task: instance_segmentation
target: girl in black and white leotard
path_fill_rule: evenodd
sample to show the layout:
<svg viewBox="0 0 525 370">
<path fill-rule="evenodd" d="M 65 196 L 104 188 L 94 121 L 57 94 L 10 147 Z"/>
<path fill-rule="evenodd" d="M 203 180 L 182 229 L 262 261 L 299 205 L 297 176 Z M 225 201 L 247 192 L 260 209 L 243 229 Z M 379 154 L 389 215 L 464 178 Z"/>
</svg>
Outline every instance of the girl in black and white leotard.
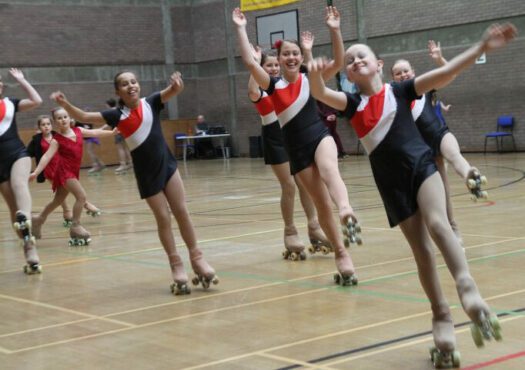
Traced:
<svg viewBox="0 0 525 370">
<path fill-rule="evenodd" d="M 262 128 L 262 136 L 264 151 L 264 160 L 266 165 L 270 165 L 281 186 L 281 212 L 285 227 L 284 232 L 285 258 L 296 258 L 297 253 L 304 258 L 304 245 L 298 235 L 297 229 L 294 224 L 294 210 L 296 181 L 290 172 L 289 158 L 285 148 L 283 136 L 275 111 L 271 97 L 259 87 L 251 76 L 248 85 L 248 93 L 261 118 Z M 297 182 L 300 198 L 308 223 L 308 235 L 312 246 L 319 247 L 323 245 L 329 246 L 329 242 L 320 227 L 314 205 L 307 192 L 299 182 Z M 270 76 L 278 76 L 280 72 L 280 66 L 275 52 L 262 53 L 259 47 L 253 49 L 254 57 Z"/>
<path fill-rule="evenodd" d="M 433 314 L 433 335 L 438 350 L 450 354 L 455 350 L 455 335 L 449 306 L 440 287 L 431 237 L 438 246 L 456 283 L 458 293 L 465 312 L 480 327 L 493 327 L 495 318 L 489 321 L 490 311 L 469 271 L 465 255 L 447 220 L 444 187 L 435 165 L 432 152 L 417 130 L 410 109 L 411 102 L 430 90 L 441 88 L 451 82 L 457 74 L 473 63 L 479 55 L 502 46 L 515 37 L 516 31 L 512 25 L 495 25 L 488 29 L 481 41 L 443 66 L 410 80 L 391 84 L 383 84 L 381 77 L 382 64 L 368 46 L 361 44 L 352 45 L 345 53 L 347 78 L 358 85 L 360 93 L 353 94 L 331 90 L 325 86 L 322 76 L 327 64 L 326 60 L 318 58 L 308 64 L 312 88 L 312 93 L 315 98 L 343 112 L 348 118 L 368 153 L 374 177 L 385 207 L 390 225 L 399 225 L 411 247 L 418 267 L 421 283 L 430 301 Z"/>
<path fill-rule="evenodd" d="M 35 243 L 32 237 L 29 223 L 26 229 L 26 223 L 31 217 L 32 203 L 28 183 L 31 167 L 31 160 L 24 144 L 19 137 L 16 122 L 16 113 L 30 110 L 36 108 L 43 102 L 38 93 L 25 78 L 22 72 L 17 69 L 10 69 L 10 74 L 26 93 L 28 97 L 20 100 L 3 96 L 4 84 L 0 76 L 0 191 L 8 206 L 10 213 L 11 223 L 17 221 L 16 226 L 20 229 L 19 236 L 23 239 L 24 251 L 28 267 L 23 270 L 27 273 L 40 272 L 40 265 Z"/>
<path fill-rule="evenodd" d="M 246 18 L 238 8 L 233 11 L 232 17 L 237 31 L 242 58 L 244 62 L 257 84 L 270 95 L 283 132 L 284 142 L 290 161 L 291 173 L 304 185 L 315 204 L 321 226 L 334 248 L 337 269 L 344 278 L 351 278 L 355 272 L 351 258 L 345 248 L 337 225 L 332 214 L 332 200 L 336 203 L 339 213 L 340 222 L 345 225 L 350 219 L 357 220 L 349 203 L 347 190 L 338 169 L 337 150 L 334 140 L 329 134 L 318 112 L 316 102 L 310 94 L 309 82 L 306 74 L 300 71 L 304 58 L 300 47 L 296 41 L 285 40 L 278 49 L 278 58 L 281 68 L 281 78 L 271 77 L 253 58 L 246 30 Z M 335 61 L 324 77 L 332 78 L 342 66 L 344 51 L 340 29 L 340 16 L 335 8 L 329 7 L 327 21 L 335 45 L 334 52 Z"/>
</svg>

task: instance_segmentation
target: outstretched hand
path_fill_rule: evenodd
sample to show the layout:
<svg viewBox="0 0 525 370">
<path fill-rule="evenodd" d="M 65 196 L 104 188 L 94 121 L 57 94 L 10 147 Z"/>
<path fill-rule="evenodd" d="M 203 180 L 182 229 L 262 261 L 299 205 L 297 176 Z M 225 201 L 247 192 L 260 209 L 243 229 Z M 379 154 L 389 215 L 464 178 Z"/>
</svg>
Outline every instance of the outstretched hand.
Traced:
<svg viewBox="0 0 525 370">
<path fill-rule="evenodd" d="M 174 91 L 178 93 L 183 90 L 184 86 L 184 83 L 182 79 L 182 75 L 179 71 L 175 71 L 170 77 L 169 82 L 172 89 Z"/>
<path fill-rule="evenodd" d="M 308 62 L 307 66 L 309 74 L 316 75 L 316 74 L 320 74 L 329 66 L 331 62 L 326 59 L 325 57 L 318 57 Z"/>
<path fill-rule="evenodd" d="M 65 94 L 60 91 L 55 91 L 57 92 L 53 92 L 50 96 L 50 99 L 56 102 L 58 105 L 63 106 L 63 104 L 67 102 L 67 98 L 66 98 Z"/>
<path fill-rule="evenodd" d="M 234 23 L 235 24 L 240 27 L 246 26 L 247 22 L 247 20 L 245 16 L 238 7 L 234 9 L 232 13 L 232 19 Z"/>
<path fill-rule="evenodd" d="M 305 31 L 301 32 L 301 44 L 303 51 L 303 52 L 310 51 L 312 50 L 315 38 L 313 34 L 309 31 Z"/>
<path fill-rule="evenodd" d="M 517 29 L 513 24 L 509 23 L 503 24 L 494 24 L 489 27 L 485 32 L 482 38 L 483 51 L 488 52 L 501 48 L 505 46 L 517 36 Z"/>
<path fill-rule="evenodd" d="M 8 70 L 10 71 L 9 72 L 17 82 L 24 80 L 24 75 L 21 70 L 20 70 L 16 68 L 12 68 Z"/>
<path fill-rule="evenodd" d="M 329 28 L 336 29 L 340 28 L 340 14 L 335 6 L 330 6 L 326 7 L 326 14 L 325 19 L 326 23 Z"/>
<path fill-rule="evenodd" d="M 440 45 L 440 41 L 436 43 L 433 39 L 428 41 L 428 46 L 429 54 L 432 59 L 438 61 L 442 59 L 440 58 L 443 58 L 441 49 Z"/>
</svg>

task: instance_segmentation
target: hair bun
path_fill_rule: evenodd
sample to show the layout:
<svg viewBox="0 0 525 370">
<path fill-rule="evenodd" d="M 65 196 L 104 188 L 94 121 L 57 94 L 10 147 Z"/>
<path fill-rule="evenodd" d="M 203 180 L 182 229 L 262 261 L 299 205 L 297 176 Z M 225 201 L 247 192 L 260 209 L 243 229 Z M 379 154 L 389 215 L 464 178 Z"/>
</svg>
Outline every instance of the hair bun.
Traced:
<svg viewBox="0 0 525 370">
<path fill-rule="evenodd" d="M 279 49 L 281 46 L 283 42 L 283 41 L 284 40 L 280 39 L 276 41 L 275 40 L 273 47 L 275 49 Z"/>
</svg>

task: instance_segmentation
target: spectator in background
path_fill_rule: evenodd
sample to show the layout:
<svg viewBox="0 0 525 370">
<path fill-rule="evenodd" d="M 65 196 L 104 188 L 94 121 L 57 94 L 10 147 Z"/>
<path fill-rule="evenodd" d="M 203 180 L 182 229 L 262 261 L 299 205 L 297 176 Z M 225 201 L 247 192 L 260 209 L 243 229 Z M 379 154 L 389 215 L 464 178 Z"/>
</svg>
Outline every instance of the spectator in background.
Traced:
<svg viewBox="0 0 525 370">
<path fill-rule="evenodd" d="M 195 154 L 196 158 L 215 158 L 215 153 L 213 145 L 211 138 L 201 139 L 195 140 Z M 206 135 L 209 128 L 209 126 L 205 119 L 204 115 L 197 115 L 197 121 L 195 125 L 195 135 Z"/>
</svg>

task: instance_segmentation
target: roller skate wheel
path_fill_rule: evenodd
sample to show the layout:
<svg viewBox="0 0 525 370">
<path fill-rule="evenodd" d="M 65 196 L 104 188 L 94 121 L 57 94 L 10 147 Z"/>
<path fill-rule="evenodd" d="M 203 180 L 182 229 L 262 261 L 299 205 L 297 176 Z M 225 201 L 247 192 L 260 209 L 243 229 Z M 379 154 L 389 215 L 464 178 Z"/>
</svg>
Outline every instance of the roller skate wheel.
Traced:
<svg viewBox="0 0 525 370">
<path fill-rule="evenodd" d="M 197 285 L 198 285 L 200 281 L 198 277 L 194 277 L 192 280 L 192 284 L 196 286 Z"/>
<path fill-rule="evenodd" d="M 202 282 L 202 285 L 204 289 L 208 289 L 210 285 L 210 282 L 206 279 L 205 278 Z"/>
<path fill-rule="evenodd" d="M 171 293 L 174 295 L 181 295 L 190 294 L 191 292 L 190 288 L 186 285 L 188 284 L 178 283 L 172 283 L 170 286 Z"/>
<path fill-rule="evenodd" d="M 14 228 L 17 228 L 15 229 L 20 230 L 21 224 L 18 222 L 14 222 L 13 224 Z"/>
<path fill-rule="evenodd" d="M 470 189 L 474 189 L 476 186 L 476 181 L 473 179 L 468 179 L 467 184 L 468 188 Z"/>
<path fill-rule="evenodd" d="M 212 279 L 212 283 L 215 285 L 217 285 L 219 282 L 219 280 L 217 276 L 216 276 Z"/>
<path fill-rule="evenodd" d="M 486 176 L 481 176 L 480 179 L 481 184 L 483 185 L 487 185 L 488 183 Z"/>
<path fill-rule="evenodd" d="M 488 199 L 488 192 L 486 191 L 481 191 L 481 198 L 484 199 Z"/>
<path fill-rule="evenodd" d="M 75 243 L 71 240 L 69 240 L 68 244 L 69 246 L 73 246 L 74 244 Z"/>
<path fill-rule="evenodd" d="M 493 332 L 493 336 L 496 341 L 502 341 L 501 328 L 499 321 L 497 317 L 491 317 L 490 320 L 490 324 Z"/>
<path fill-rule="evenodd" d="M 297 261 L 299 259 L 299 255 L 295 252 L 292 252 L 290 255 L 290 259 L 293 261 Z"/>
<path fill-rule="evenodd" d="M 477 325 L 473 323 L 470 327 L 473 340 L 476 346 L 479 348 L 484 346 L 482 333 L 480 329 Z"/>
<path fill-rule="evenodd" d="M 356 224 L 355 229 L 356 232 L 359 233 L 361 232 L 361 226 L 358 224 Z"/>
<path fill-rule="evenodd" d="M 333 277 L 335 283 L 339 285 L 341 280 L 341 276 L 338 274 L 334 274 Z"/>
<path fill-rule="evenodd" d="M 363 242 L 361 238 L 360 237 L 356 237 L 356 242 L 358 245 L 362 245 Z"/>
<path fill-rule="evenodd" d="M 461 355 L 459 351 L 455 350 L 452 353 L 452 363 L 454 367 L 458 368 L 460 367 L 461 359 Z"/>
<path fill-rule="evenodd" d="M 309 253 L 311 254 L 315 254 L 316 250 L 314 246 L 310 246 L 308 249 Z"/>
<path fill-rule="evenodd" d="M 330 252 L 329 248 L 325 246 L 322 246 L 321 248 L 321 252 L 325 255 L 329 254 Z"/>
<path fill-rule="evenodd" d="M 282 252 L 282 255 L 284 259 L 288 259 L 288 258 L 290 254 L 291 253 L 287 250 L 286 250 Z"/>
<path fill-rule="evenodd" d="M 300 255 L 300 260 L 306 260 L 306 255 L 304 251 L 300 252 L 299 257 Z"/>
<path fill-rule="evenodd" d="M 350 246 L 350 240 L 347 238 L 345 238 L 344 241 L 344 246 L 347 248 L 351 247 Z"/>
</svg>

